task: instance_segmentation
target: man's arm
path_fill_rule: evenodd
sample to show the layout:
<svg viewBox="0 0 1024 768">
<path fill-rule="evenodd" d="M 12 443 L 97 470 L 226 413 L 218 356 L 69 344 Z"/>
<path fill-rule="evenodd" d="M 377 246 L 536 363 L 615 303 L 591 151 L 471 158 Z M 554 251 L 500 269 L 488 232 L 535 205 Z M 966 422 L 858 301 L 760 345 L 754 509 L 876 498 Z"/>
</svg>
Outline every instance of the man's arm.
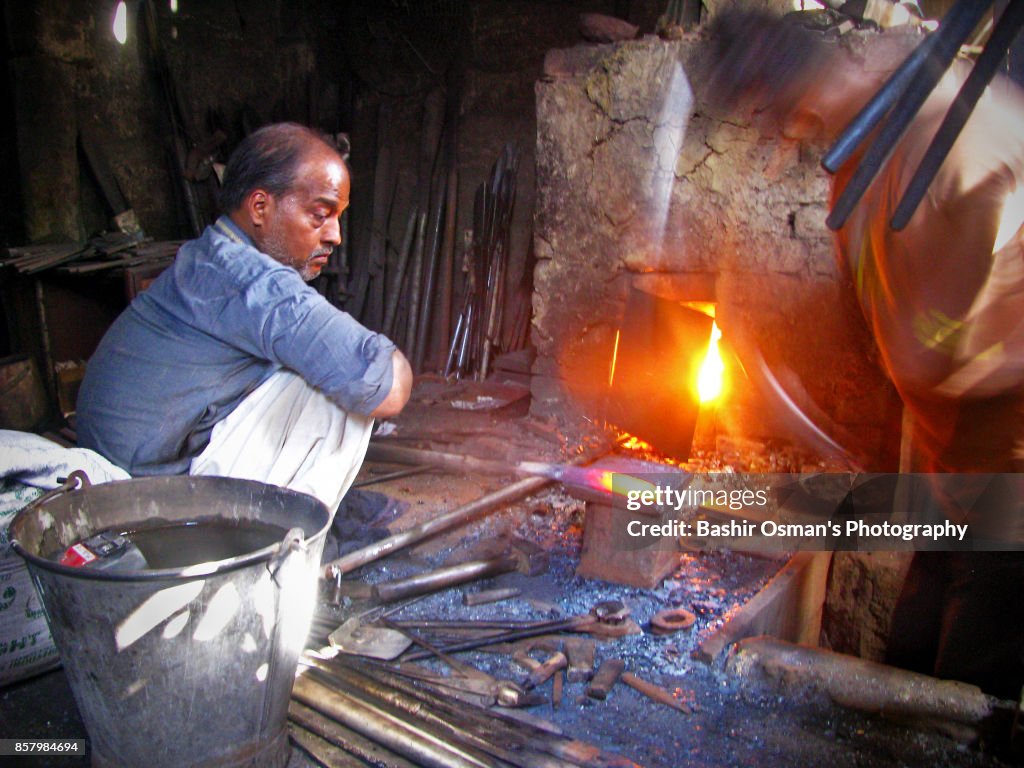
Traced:
<svg viewBox="0 0 1024 768">
<path fill-rule="evenodd" d="M 397 415 L 403 408 L 409 399 L 413 381 L 413 375 L 411 367 L 408 361 L 402 353 L 396 349 L 392 354 L 393 373 L 392 386 L 384 401 L 371 412 L 370 416 L 377 418 L 387 418 Z"/>
</svg>

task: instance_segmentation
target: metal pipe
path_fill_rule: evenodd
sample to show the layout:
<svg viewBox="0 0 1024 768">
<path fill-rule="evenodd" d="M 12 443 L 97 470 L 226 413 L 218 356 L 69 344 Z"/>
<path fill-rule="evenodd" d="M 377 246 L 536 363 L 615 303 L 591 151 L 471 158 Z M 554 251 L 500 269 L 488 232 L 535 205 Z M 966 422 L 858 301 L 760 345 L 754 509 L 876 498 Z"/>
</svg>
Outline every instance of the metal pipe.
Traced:
<svg viewBox="0 0 1024 768">
<path fill-rule="evenodd" d="M 543 474 L 535 469 L 544 466 L 553 468 L 560 465 L 529 462 L 526 469 L 517 464 L 478 458 L 474 456 L 400 446 L 371 441 L 367 449 L 366 458 L 372 461 L 420 465 L 464 472 L 479 472 L 506 476 L 513 473 L 526 474 Z"/>
<path fill-rule="evenodd" d="M 477 580 L 509 572 L 516 569 L 518 562 L 513 556 L 502 556 L 493 558 L 478 560 L 440 568 L 406 578 L 377 584 L 373 587 L 374 597 L 381 602 L 391 602 L 409 597 L 435 592 Z"/>
<path fill-rule="evenodd" d="M 415 206 L 411 210 L 404 234 L 393 284 L 390 291 L 384 322 L 382 327 L 384 334 L 390 337 L 393 333 L 396 314 L 401 296 L 417 226 L 418 212 Z"/>
<path fill-rule="evenodd" d="M 553 481 L 544 477 L 530 477 L 519 481 L 418 525 L 348 554 L 323 566 L 321 573 L 323 577 L 330 578 L 337 573 L 347 573 L 361 566 L 399 550 L 420 542 L 434 535 L 468 523 L 500 506 L 519 499 L 544 487 Z"/>
<path fill-rule="evenodd" d="M 424 466 L 419 466 L 396 471 L 373 477 L 353 483 L 349 488 L 359 488 L 379 483 L 428 472 L 433 468 Z"/>
<path fill-rule="evenodd" d="M 400 719 L 380 708 L 315 678 L 320 671 L 313 669 L 296 677 L 292 695 L 298 700 L 328 715 L 342 724 L 422 766 L 429 768 L 489 768 L 494 764 L 479 760 L 406 721 Z"/>
<path fill-rule="evenodd" d="M 424 267 L 423 286 L 419 322 L 417 329 L 416 344 L 414 348 L 414 365 L 416 370 L 422 370 L 424 358 L 426 357 L 428 340 L 427 334 L 430 324 L 435 277 L 443 230 L 442 218 L 444 213 L 445 197 L 444 191 L 447 185 L 446 170 L 442 169 L 438 171 L 438 178 L 434 185 L 433 206 L 430 222 L 430 246 L 427 252 Z"/>
<path fill-rule="evenodd" d="M 538 626 L 525 628 L 487 637 L 478 638 L 454 643 L 441 648 L 441 652 L 450 653 L 466 650 L 472 650 L 490 645 L 514 641 L 562 631 L 580 631 L 596 623 L 598 619 L 589 613 L 551 622 L 546 626 Z M 402 661 L 417 661 L 429 658 L 435 654 L 423 652 L 416 652 L 402 657 Z"/>
<path fill-rule="evenodd" d="M 549 751 L 549 744 L 537 741 L 528 729 L 510 725 L 497 714 L 434 694 L 428 684 L 414 684 L 385 669 L 378 668 L 373 671 L 338 665 L 329 668 L 327 673 L 334 681 L 346 684 L 372 698 L 378 698 L 412 716 L 426 718 L 458 741 L 466 740 L 512 764 L 540 768 L 574 768 L 577 764 Z M 491 740 L 483 740 L 477 733 L 486 733 Z"/>
<path fill-rule="evenodd" d="M 405 347 L 408 356 L 412 356 L 417 336 L 417 325 L 419 313 L 420 291 L 420 283 L 422 279 L 423 259 L 426 237 L 427 209 L 420 210 L 417 233 L 413 255 L 412 271 L 408 287 L 409 303 L 408 323 L 406 328 Z"/>
<path fill-rule="evenodd" d="M 445 366 L 442 374 L 447 377 L 452 374 L 455 360 L 456 350 L 459 345 L 460 338 L 463 328 L 465 316 L 465 312 L 461 312 L 458 317 L 454 333 L 453 332 Z"/>
<path fill-rule="evenodd" d="M 421 698 L 415 698 L 393 686 L 354 674 L 344 674 L 344 667 L 316 664 L 307 672 L 341 695 L 370 708 L 384 712 L 394 723 L 425 735 L 445 745 L 453 752 L 462 754 L 472 760 L 481 761 L 490 768 L 569 768 L 561 764 L 556 764 L 548 760 L 539 763 L 529 755 L 513 753 L 506 745 L 480 735 L 489 730 L 468 720 L 461 710 L 442 712 Z M 462 701 L 461 706 L 465 709 L 471 708 Z"/>
<path fill-rule="evenodd" d="M 382 686 L 389 694 L 402 693 L 432 707 L 436 710 L 483 728 L 507 745 L 539 751 L 570 764 L 595 768 L 624 768 L 635 764 L 604 752 L 591 744 L 567 738 L 520 719 L 515 711 L 488 711 L 454 702 L 421 685 L 416 685 L 391 672 L 385 665 L 361 663 L 357 665 L 331 663 L 331 672 L 344 676 L 350 684 L 374 690 L 373 686 Z"/>
<path fill-rule="evenodd" d="M 961 46 L 991 4 L 993 0 L 961 0 L 947 13 L 939 30 L 932 54 L 928 60 L 930 66 L 923 66 L 896 104 L 837 201 L 825 222 L 832 231 L 841 228 L 891 154 L 894 148 L 926 99 L 930 94 Z"/>
<path fill-rule="evenodd" d="M 440 269 L 440 302 L 438 338 L 443 341 L 448 339 L 451 325 L 454 253 L 455 248 L 458 187 L 458 172 L 455 156 L 451 157 L 447 183 L 444 234 L 444 239 Z M 450 351 L 445 376 L 451 363 L 452 355 Z"/>
<path fill-rule="evenodd" d="M 938 38 L 937 34 L 930 34 L 915 48 L 869 101 L 853 119 L 823 157 L 821 163 L 828 172 L 835 173 L 849 159 L 864 140 L 874 129 L 918 74 L 925 61 L 929 58 Z"/>
<path fill-rule="evenodd" d="M 1017 2 L 1009 4 L 1001 16 L 984 49 L 951 105 L 904 193 L 891 221 L 892 230 L 901 231 L 912 217 L 986 88 L 1006 57 L 1006 52 L 1017 37 L 1024 23 L 1024 3 Z"/>
<path fill-rule="evenodd" d="M 364 762 L 357 763 L 361 766 L 368 762 L 381 768 L 417 768 L 411 762 L 311 708 L 294 699 L 289 702 L 288 713 L 289 719 L 293 725 L 315 735 Z M 307 746 L 300 741 L 300 745 L 304 750 Z"/>
</svg>

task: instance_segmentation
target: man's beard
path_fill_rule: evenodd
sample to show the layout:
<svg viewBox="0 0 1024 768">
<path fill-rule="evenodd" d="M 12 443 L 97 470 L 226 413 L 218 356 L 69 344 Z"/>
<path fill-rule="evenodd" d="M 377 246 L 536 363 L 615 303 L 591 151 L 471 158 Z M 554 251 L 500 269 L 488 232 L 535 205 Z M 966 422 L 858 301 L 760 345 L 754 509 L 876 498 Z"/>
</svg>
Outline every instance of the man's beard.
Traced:
<svg viewBox="0 0 1024 768">
<path fill-rule="evenodd" d="M 289 255 L 286 246 L 275 237 L 271 237 L 266 239 L 262 245 L 263 252 L 280 263 L 295 269 L 304 281 L 309 282 L 317 278 L 320 274 L 320 268 L 312 264 L 312 259 L 318 256 L 329 256 L 332 249 L 318 249 L 313 252 L 298 265 L 294 263 L 294 259 Z"/>
</svg>

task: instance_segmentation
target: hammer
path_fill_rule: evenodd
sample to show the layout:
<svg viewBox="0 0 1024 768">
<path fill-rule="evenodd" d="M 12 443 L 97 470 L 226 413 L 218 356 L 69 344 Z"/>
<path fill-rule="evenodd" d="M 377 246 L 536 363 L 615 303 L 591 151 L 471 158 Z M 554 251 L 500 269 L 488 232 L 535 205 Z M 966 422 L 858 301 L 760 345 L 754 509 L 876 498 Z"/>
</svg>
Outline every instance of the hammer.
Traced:
<svg viewBox="0 0 1024 768">
<path fill-rule="evenodd" d="M 526 540 L 516 540 L 506 553 L 493 557 L 465 562 L 440 568 L 410 577 L 374 585 L 373 595 L 379 602 L 390 602 L 425 594 L 484 578 L 516 571 L 532 576 L 545 572 L 548 565 L 548 556 L 540 547 Z"/>
</svg>

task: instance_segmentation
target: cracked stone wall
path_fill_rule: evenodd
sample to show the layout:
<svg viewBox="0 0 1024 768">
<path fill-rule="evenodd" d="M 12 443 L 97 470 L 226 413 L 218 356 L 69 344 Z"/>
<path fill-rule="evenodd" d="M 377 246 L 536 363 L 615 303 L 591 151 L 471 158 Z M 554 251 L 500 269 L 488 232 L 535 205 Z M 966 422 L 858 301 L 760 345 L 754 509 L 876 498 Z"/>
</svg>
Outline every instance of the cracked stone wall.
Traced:
<svg viewBox="0 0 1024 768">
<path fill-rule="evenodd" d="M 701 42 L 695 37 L 671 43 L 650 37 L 617 45 L 580 47 L 549 52 L 545 78 L 536 87 L 538 109 L 536 251 L 533 340 L 539 354 L 533 370 L 533 412 L 563 421 L 598 420 L 615 334 L 631 286 L 679 299 L 714 300 L 726 343 L 730 390 L 719 410 L 719 430 L 738 436 L 762 439 L 788 435 L 743 374 L 741 348 L 754 343 L 779 377 L 802 385 L 815 405 L 843 428 L 882 467 L 893 467 L 899 413 L 845 276 L 840 272 L 825 223 L 830 180 L 819 164 L 822 148 L 764 135 L 748 120 L 715 113 L 694 99 L 686 72 L 697 72 Z M 857 39 L 851 66 L 870 61 L 871 40 Z"/>
</svg>

